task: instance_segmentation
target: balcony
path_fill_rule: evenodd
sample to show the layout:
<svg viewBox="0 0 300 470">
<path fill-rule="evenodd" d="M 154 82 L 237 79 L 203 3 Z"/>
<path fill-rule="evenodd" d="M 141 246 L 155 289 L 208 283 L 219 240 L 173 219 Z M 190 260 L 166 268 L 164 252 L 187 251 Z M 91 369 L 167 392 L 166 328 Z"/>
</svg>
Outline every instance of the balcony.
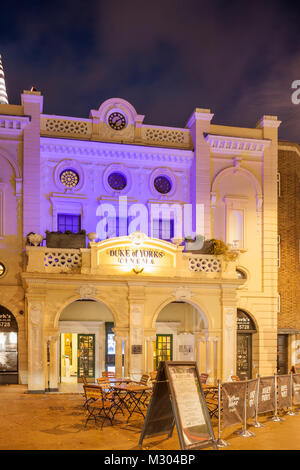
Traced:
<svg viewBox="0 0 300 470">
<path fill-rule="evenodd" d="M 128 247 L 128 237 L 124 237 L 126 243 L 120 243 L 120 239 L 110 239 L 102 242 L 89 244 L 89 248 L 73 249 L 38 247 L 26 246 L 27 258 L 26 273 L 55 274 L 71 274 L 97 275 L 101 276 L 106 275 L 122 276 L 126 275 L 134 278 L 149 277 L 188 278 L 192 280 L 201 279 L 212 279 L 216 280 L 227 279 L 237 279 L 236 262 L 226 262 L 223 257 L 204 254 L 183 253 L 183 247 L 159 240 L 149 239 L 147 246 L 131 248 Z"/>
</svg>

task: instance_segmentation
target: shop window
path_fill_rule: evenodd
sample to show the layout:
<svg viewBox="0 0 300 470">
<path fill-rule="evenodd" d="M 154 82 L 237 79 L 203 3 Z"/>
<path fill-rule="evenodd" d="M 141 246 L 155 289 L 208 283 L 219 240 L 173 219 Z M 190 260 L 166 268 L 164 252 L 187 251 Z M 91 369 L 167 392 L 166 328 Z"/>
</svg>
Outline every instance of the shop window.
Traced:
<svg viewBox="0 0 300 470">
<path fill-rule="evenodd" d="M 80 215 L 66 214 L 58 214 L 57 219 L 57 230 L 64 233 L 65 231 L 69 231 L 73 233 L 78 233 L 81 229 L 81 219 Z"/>
</svg>

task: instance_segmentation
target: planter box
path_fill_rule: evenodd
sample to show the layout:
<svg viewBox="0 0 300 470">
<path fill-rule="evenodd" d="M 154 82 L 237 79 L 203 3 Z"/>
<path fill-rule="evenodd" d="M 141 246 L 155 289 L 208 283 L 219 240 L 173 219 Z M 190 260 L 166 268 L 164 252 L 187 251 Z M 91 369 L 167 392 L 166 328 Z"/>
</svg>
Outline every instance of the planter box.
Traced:
<svg viewBox="0 0 300 470">
<path fill-rule="evenodd" d="M 49 248 L 72 248 L 76 249 L 81 248 L 86 248 L 86 234 L 68 234 L 60 233 L 50 232 L 46 234 L 46 246 Z"/>
</svg>

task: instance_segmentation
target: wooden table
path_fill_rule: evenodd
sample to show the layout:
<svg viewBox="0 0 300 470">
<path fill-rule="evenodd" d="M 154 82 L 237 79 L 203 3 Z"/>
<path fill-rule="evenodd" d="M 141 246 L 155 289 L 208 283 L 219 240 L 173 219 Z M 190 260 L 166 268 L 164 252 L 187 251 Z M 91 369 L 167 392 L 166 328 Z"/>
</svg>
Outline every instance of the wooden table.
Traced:
<svg viewBox="0 0 300 470">
<path fill-rule="evenodd" d="M 128 422 L 134 412 L 140 414 L 145 418 L 144 410 L 142 409 L 143 403 L 142 398 L 145 398 L 147 391 L 151 391 L 153 389 L 147 386 L 136 384 L 124 384 L 118 385 L 112 385 L 111 387 L 118 395 L 120 406 L 124 406 L 127 410 L 129 414 L 127 421 Z"/>
</svg>

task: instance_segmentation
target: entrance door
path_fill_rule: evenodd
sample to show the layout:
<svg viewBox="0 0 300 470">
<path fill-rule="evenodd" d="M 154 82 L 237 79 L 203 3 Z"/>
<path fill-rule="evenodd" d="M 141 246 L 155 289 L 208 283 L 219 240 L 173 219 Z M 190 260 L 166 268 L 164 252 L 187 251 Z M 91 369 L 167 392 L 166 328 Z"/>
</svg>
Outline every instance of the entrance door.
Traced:
<svg viewBox="0 0 300 470">
<path fill-rule="evenodd" d="M 84 375 L 88 379 L 95 378 L 95 334 L 78 334 L 78 380 Z"/>
<path fill-rule="evenodd" d="M 172 360 L 173 355 L 172 353 L 173 335 L 169 334 L 157 334 L 156 337 L 156 369 L 158 368 L 160 361 L 167 361 Z"/>
<path fill-rule="evenodd" d="M 281 374 L 287 374 L 288 372 L 288 335 L 283 334 L 279 334 L 278 336 L 277 347 L 277 365 L 278 373 Z"/>
<path fill-rule="evenodd" d="M 0 384 L 18 384 L 18 326 L 15 318 L 13 314 L 3 306 L 0 306 Z"/>
<path fill-rule="evenodd" d="M 252 334 L 237 334 L 237 373 L 238 377 L 242 380 L 246 380 L 251 379 L 252 375 L 252 366 L 251 362 L 252 352 Z"/>
</svg>

